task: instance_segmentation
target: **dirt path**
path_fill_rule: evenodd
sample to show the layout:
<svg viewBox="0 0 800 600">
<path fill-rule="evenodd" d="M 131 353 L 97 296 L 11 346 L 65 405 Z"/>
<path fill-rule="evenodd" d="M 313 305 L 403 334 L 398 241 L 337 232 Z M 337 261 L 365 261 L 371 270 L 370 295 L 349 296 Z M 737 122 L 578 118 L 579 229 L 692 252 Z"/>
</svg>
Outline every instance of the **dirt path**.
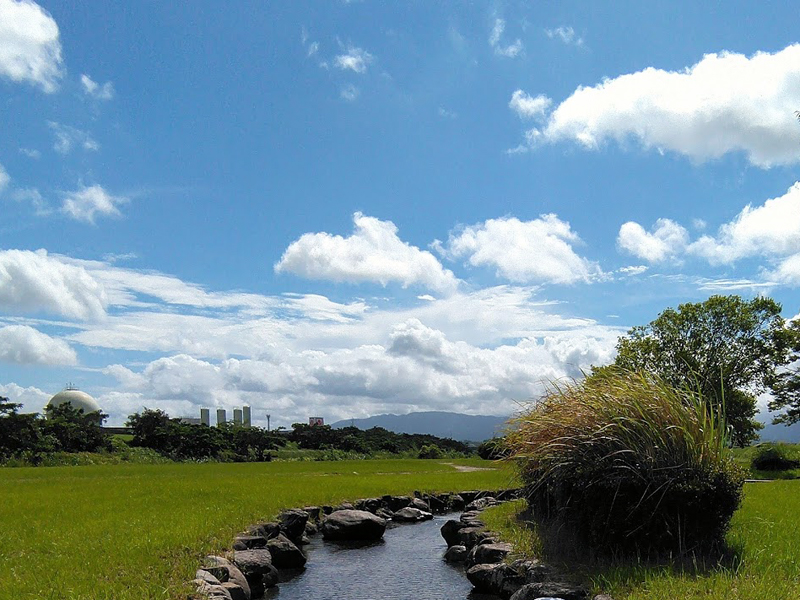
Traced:
<svg viewBox="0 0 800 600">
<path fill-rule="evenodd" d="M 452 463 L 441 463 L 451 466 L 455 469 L 460 472 L 467 472 L 486 471 L 497 470 L 493 468 L 483 467 L 476 467 L 470 466 L 456 465 Z"/>
</svg>

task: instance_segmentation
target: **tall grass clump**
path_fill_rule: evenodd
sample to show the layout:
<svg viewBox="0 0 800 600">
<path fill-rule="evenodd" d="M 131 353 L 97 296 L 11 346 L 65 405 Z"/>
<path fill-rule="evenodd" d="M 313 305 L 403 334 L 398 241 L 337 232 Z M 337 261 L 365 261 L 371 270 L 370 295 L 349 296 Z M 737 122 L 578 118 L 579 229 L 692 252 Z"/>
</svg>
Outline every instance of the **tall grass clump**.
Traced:
<svg viewBox="0 0 800 600">
<path fill-rule="evenodd" d="M 730 458 L 724 420 L 693 392 L 674 389 L 652 374 L 610 371 L 575 382 L 554 384 L 544 398 L 515 419 L 506 441 L 526 487 L 526 494 L 534 519 L 550 531 L 560 530 L 596 550 L 645 554 L 684 554 L 722 541 L 731 518 L 741 501 L 744 474 Z"/>
</svg>

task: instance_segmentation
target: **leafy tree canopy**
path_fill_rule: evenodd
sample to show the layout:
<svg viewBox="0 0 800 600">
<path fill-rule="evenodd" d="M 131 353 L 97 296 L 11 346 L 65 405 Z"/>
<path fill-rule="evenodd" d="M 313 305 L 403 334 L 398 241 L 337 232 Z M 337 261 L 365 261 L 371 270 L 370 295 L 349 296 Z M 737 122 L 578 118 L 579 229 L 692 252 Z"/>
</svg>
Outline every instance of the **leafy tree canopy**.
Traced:
<svg viewBox="0 0 800 600">
<path fill-rule="evenodd" d="M 735 445 L 745 445 L 757 438 L 757 431 L 763 426 L 755 420 L 757 395 L 769 389 L 776 389 L 785 381 L 779 370 L 790 362 L 793 348 L 797 345 L 798 330 L 785 327 L 780 304 L 771 299 L 762 297 L 747 301 L 735 295 L 727 296 L 713 296 L 704 302 L 680 304 L 677 310 L 669 308 L 648 325 L 635 327 L 618 340 L 615 367 L 633 371 L 642 370 L 656 373 L 673 386 L 688 386 L 696 390 L 714 407 L 723 408 Z"/>
<path fill-rule="evenodd" d="M 777 381 L 773 386 L 774 397 L 769 406 L 770 410 L 787 410 L 774 419 L 774 423 L 782 423 L 788 426 L 800 421 L 800 361 L 800 325 L 800 318 L 791 324 L 791 330 L 794 334 L 793 343 L 793 353 L 791 360 L 796 363 L 793 370 L 788 369 L 780 373 Z"/>
</svg>

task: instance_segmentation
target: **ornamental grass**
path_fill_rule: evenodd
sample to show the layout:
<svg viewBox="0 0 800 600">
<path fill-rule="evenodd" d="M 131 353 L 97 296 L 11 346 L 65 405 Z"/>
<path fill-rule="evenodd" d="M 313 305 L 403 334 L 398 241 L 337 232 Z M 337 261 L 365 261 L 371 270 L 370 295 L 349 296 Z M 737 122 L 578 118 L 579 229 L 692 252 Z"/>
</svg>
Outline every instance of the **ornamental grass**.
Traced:
<svg viewBox="0 0 800 600">
<path fill-rule="evenodd" d="M 744 474 L 730 459 L 724 419 L 691 390 L 672 388 L 654 375 L 613 370 L 573 382 L 553 384 L 545 397 L 514 419 L 507 443 L 526 487 L 526 496 L 535 520 L 551 529 L 566 529 L 570 535 L 594 549 L 621 552 L 682 554 L 722 542 L 732 515 L 741 502 Z"/>
</svg>

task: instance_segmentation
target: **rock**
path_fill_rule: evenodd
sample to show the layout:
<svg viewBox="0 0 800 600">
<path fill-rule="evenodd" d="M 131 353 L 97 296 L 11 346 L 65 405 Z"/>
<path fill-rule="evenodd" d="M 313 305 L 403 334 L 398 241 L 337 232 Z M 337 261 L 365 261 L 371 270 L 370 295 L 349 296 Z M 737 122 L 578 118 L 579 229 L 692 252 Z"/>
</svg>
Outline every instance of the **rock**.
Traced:
<svg viewBox="0 0 800 600">
<path fill-rule="evenodd" d="M 459 537 L 458 536 L 458 532 L 466 526 L 462 523 L 451 519 L 445 522 L 445 523 L 440 529 L 441 534 L 449 547 L 458 544 Z"/>
<path fill-rule="evenodd" d="M 384 519 L 389 520 L 393 519 L 394 515 L 394 513 L 393 513 L 387 509 L 383 508 L 381 508 L 377 510 L 375 514 L 379 517 Z"/>
<path fill-rule="evenodd" d="M 477 591 L 485 593 L 497 594 L 501 584 L 504 566 L 501 562 L 500 564 L 479 564 L 469 568 L 466 572 L 467 578 Z"/>
<path fill-rule="evenodd" d="M 340 510 L 332 513 L 322 524 L 322 533 L 324 538 L 330 540 L 376 540 L 382 537 L 386 527 L 386 520 L 366 511 L 350 510 Z"/>
<path fill-rule="evenodd" d="M 268 539 L 275 537 L 281 532 L 280 524 L 276 522 L 264 522 L 252 526 L 248 529 L 249 535 L 259 536 Z"/>
<path fill-rule="evenodd" d="M 444 560 L 449 563 L 458 563 L 463 562 L 466 558 L 467 554 L 467 550 L 465 546 L 461 545 L 453 545 L 448 548 L 444 555 Z"/>
<path fill-rule="evenodd" d="M 239 586 L 243 589 L 248 600 L 250 600 L 250 588 L 244 575 L 237 566 L 227 559 L 220 556 L 212 556 L 210 555 L 205 557 L 210 567 L 221 567 L 227 571 L 228 575 L 227 579 L 223 579 L 207 567 L 206 570 L 215 575 L 218 579 L 224 583 L 231 581 Z"/>
<path fill-rule="evenodd" d="M 305 530 L 306 524 L 308 520 L 308 513 L 299 509 L 291 509 L 282 512 L 278 517 L 278 521 L 281 527 L 281 531 L 290 539 L 295 540 L 302 536 Z"/>
<path fill-rule="evenodd" d="M 348 502 L 344 502 L 335 507 L 333 511 L 334 512 L 340 510 L 354 510 L 354 506 L 352 503 Z"/>
<path fill-rule="evenodd" d="M 469 491 L 462 491 L 458 494 L 464 501 L 467 504 L 473 501 L 481 492 L 473 490 Z"/>
<path fill-rule="evenodd" d="M 498 503 L 496 499 L 490 496 L 479 498 L 474 500 L 466 506 L 466 511 L 478 510 L 482 510 L 490 506 L 496 505 Z"/>
<path fill-rule="evenodd" d="M 505 558 L 513 549 L 512 544 L 502 543 L 494 543 L 480 544 L 475 546 L 470 550 L 464 565 L 468 568 L 477 564 L 492 564 L 502 562 Z"/>
<path fill-rule="evenodd" d="M 480 515 L 480 511 L 476 510 L 464 511 L 460 516 L 459 519 L 462 523 L 467 523 L 478 520 Z"/>
<path fill-rule="evenodd" d="M 227 581 L 230 581 L 240 586 L 244 590 L 247 600 L 250 600 L 251 596 L 251 591 L 248 583 L 244 575 L 236 565 L 227 559 L 222 557 L 210 555 L 205 558 L 211 567 L 223 567 L 227 572 L 228 576 Z M 217 576 L 220 581 L 224 580 Z"/>
<path fill-rule="evenodd" d="M 220 584 L 228 593 L 231 600 L 248 600 L 248 597 L 245 593 L 244 589 L 240 586 L 232 582 L 227 582 Z"/>
<path fill-rule="evenodd" d="M 479 544 L 483 540 L 491 536 L 483 528 L 477 527 L 464 527 L 457 532 L 457 543 L 465 546 L 469 549 Z"/>
<path fill-rule="evenodd" d="M 311 521 L 307 522 L 307 523 L 305 527 L 305 535 L 314 535 L 318 533 L 318 527 L 316 523 Z"/>
<path fill-rule="evenodd" d="M 429 503 L 419 498 L 413 498 L 409 507 L 411 508 L 415 508 L 421 511 L 427 512 L 431 512 L 431 507 Z"/>
<path fill-rule="evenodd" d="M 323 505 L 321 508 L 323 516 L 324 515 L 330 515 L 333 511 L 333 507 L 329 505 Z"/>
<path fill-rule="evenodd" d="M 213 574 L 209 571 L 205 569 L 197 569 L 195 579 L 204 581 L 212 585 L 220 585 L 222 582 Z M 227 576 L 227 571 L 224 571 L 226 578 Z"/>
<path fill-rule="evenodd" d="M 449 496 L 447 503 L 448 508 L 454 511 L 463 511 L 466 505 L 464 500 L 461 495 L 455 494 Z"/>
<path fill-rule="evenodd" d="M 276 568 L 283 569 L 299 568 L 304 566 L 307 560 L 305 555 L 292 541 L 282 534 L 268 541 L 267 547 L 271 555 L 272 563 Z"/>
<path fill-rule="evenodd" d="M 358 510 L 364 510 L 370 512 L 374 514 L 383 507 L 381 498 L 368 498 L 357 501 L 355 507 Z"/>
<path fill-rule="evenodd" d="M 542 598 L 558 598 L 561 600 L 587 600 L 589 596 L 588 591 L 582 587 L 569 584 L 553 582 L 544 582 L 540 583 L 532 583 L 524 585 L 516 592 L 511 596 L 511 600 L 534 600 Z"/>
<path fill-rule="evenodd" d="M 267 544 L 267 538 L 259 535 L 240 535 L 235 538 L 233 546 L 233 550 L 243 550 L 261 548 L 265 548 Z"/>
<path fill-rule="evenodd" d="M 433 515 L 429 512 L 423 511 L 417 508 L 405 507 L 394 513 L 393 520 L 399 522 L 416 522 L 433 519 Z"/>
<path fill-rule="evenodd" d="M 317 506 L 308 506 L 302 508 L 308 515 L 310 520 L 316 523 L 320 521 L 321 515 L 321 508 Z"/>
<path fill-rule="evenodd" d="M 382 500 L 384 507 L 388 508 L 390 511 L 395 512 L 410 505 L 412 501 L 412 498 L 408 496 L 395 496 L 387 495 L 382 497 Z"/>
<path fill-rule="evenodd" d="M 267 549 L 255 549 L 234 552 L 233 561 L 245 576 L 251 589 L 251 594 L 253 598 L 260 598 L 263 594 L 265 588 L 273 587 L 277 584 L 278 578 L 278 573 L 276 569 L 272 564 L 271 552 Z"/>
<path fill-rule="evenodd" d="M 209 583 L 202 579 L 197 579 L 192 582 L 195 584 L 195 589 L 198 595 L 202 597 L 217 600 L 232 600 L 229 592 L 220 584 L 215 585 Z"/>
<path fill-rule="evenodd" d="M 609 595 L 603 594 L 599 594 L 594 596 L 593 600 L 613 600 L 613 598 Z"/>
</svg>

